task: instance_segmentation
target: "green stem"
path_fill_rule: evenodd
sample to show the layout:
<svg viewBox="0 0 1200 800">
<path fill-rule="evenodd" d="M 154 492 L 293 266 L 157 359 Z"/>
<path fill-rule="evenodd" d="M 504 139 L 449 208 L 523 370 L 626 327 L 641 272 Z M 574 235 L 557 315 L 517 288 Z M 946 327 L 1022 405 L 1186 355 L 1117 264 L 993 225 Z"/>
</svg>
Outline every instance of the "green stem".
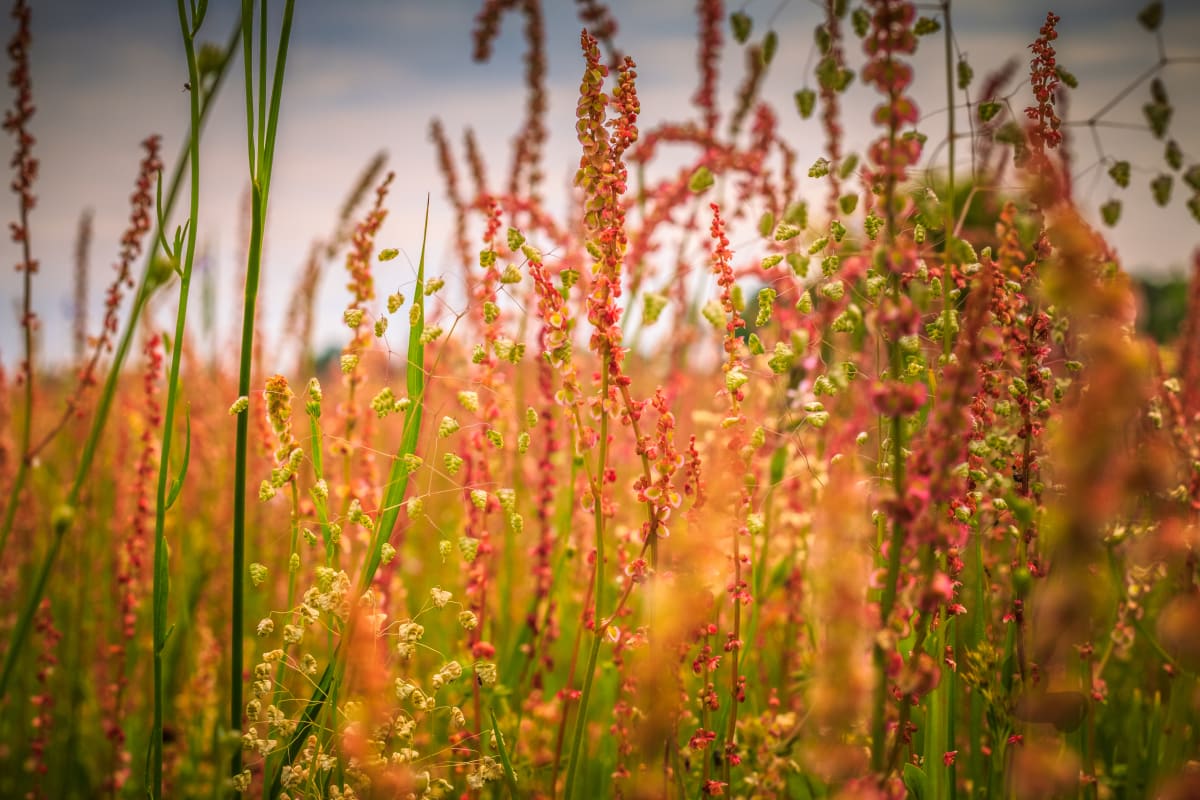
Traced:
<svg viewBox="0 0 1200 800">
<path fill-rule="evenodd" d="M 877 679 L 872 722 L 872 737 L 871 760 L 873 772 L 882 772 L 886 762 L 886 714 L 888 697 L 886 667 L 886 654 L 880 644 L 875 644 L 874 655 Z M 897 586 L 906 531 L 898 516 L 893 521 L 886 575 L 880 606 L 880 625 L 886 630 L 895 604 Z M 892 455 L 892 489 L 899 503 L 905 500 L 904 419 L 902 413 L 890 416 Z M 889 248 L 895 244 L 895 203 L 896 181 L 894 176 L 889 174 L 885 187 L 885 242 Z M 888 341 L 889 380 L 900 381 L 903 357 L 898 341 Z M 895 304 L 902 291 L 898 274 L 892 273 L 888 280 L 888 294 Z M 896 128 L 893 124 L 888 131 L 888 152 L 895 152 L 897 136 Z"/>
<path fill-rule="evenodd" d="M 257 125 L 258 137 L 254 135 L 255 126 L 252 37 L 253 31 L 253 0 L 243 0 L 241 22 L 244 61 L 249 160 L 252 186 L 251 233 L 247 257 L 246 280 L 244 290 L 238 390 L 238 397 L 247 397 L 250 391 L 257 296 L 262 266 L 262 252 L 280 100 L 294 10 L 294 0 L 286 1 L 280 33 L 268 116 L 262 113 L 268 101 L 265 95 L 267 63 L 266 0 L 260 6 L 259 72 Z M 241 730 L 243 709 L 245 537 L 246 489 L 249 414 L 244 411 L 238 415 L 236 426 L 233 527 L 230 692 L 230 725 L 232 730 Z M 241 772 L 241 753 L 238 749 L 232 757 L 231 775 Z"/>
<path fill-rule="evenodd" d="M 427 239 L 429 203 L 427 199 L 423 237 L 413 301 L 416 310 L 411 316 L 406 373 L 406 385 L 411 402 L 407 410 L 400 444 L 391 466 L 379 516 L 376 521 L 359 585 L 359 597 L 370 588 L 381 561 L 382 547 L 390 538 L 398 519 L 410 476 L 409 460 L 415 455 L 422 421 L 425 381 L 423 332 L 424 328 L 424 301 L 425 247 Z M 350 616 L 330 663 L 325 669 L 303 711 L 300 722 L 289 740 L 284 757 L 278 771 L 271 768 L 264 777 L 265 797 L 274 800 L 282 791 L 282 767 L 292 763 L 315 727 L 323 711 L 336 700 L 346 669 L 349 650 L 341 645 L 353 639 L 358 617 L 357 611 Z"/>
<path fill-rule="evenodd" d="M 983 718 L 983 699 L 980 695 L 982 687 L 977 683 L 972 688 L 969 700 L 969 726 L 970 738 L 969 767 L 972 783 L 970 796 L 973 798 L 982 796 L 979 789 L 987 787 L 986 779 L 982 778 L 984 772 L 982 746 L 984 741 Z M 971 648 L 976 651 L 984 641 L 986 634 L 985 622 L 989 614 L 985 581 L 982 533 L 977 525 L 970 531 L 973 540 L 974 594 L 972 617 Z"/>
<path fill-rule="evenodd" d="M 582 689 L 574 728 L 566 782 L 563 796 L 564 800 L 572 800 L 576 774 L 579 764 L 579 754 L 582 741 L 586 733 L 586 725 L 587 721 L 586 710 L 591 694 L 592 686 L 599 652 L 603 637 L 601 633 L 595 632 L 589 650 L 584 676 L 584 683 Z"/>
<path fill-rule="evenodd" d="M 186 253 L 181 266 L 179 296 L 167 389 L 156 498 L 153 592 L 153 653 L 154 707 L 150 749 L 152 778 L 149 789 L 153 800 L 163 797 L 163 748 L 164 682 L 163 653 L 168 635 L 166 623 L 169 582 L 168 547 L 165 536 L 165 524 L 174 421 L 179 392 L 179 378 L 198 225 L 200 176 L 199 137 L 193 136 L 190 143 L 190 202 L 187 229 Z M 192 27 L 183 0 L 176 1 L 186 56 L 190 84 L 193 89 L 189 94 L 191 130 L 198 131 L 200 122 L 200 84 Z"/>
<path fill-rule="evenodd" d="M 598 463 L 595 475 L 593 504 L 595 540 L 595 580 L 593 594 L 593 638 L 584 675 L 584 682 L 574 729 L 564 794 L 565 800 L 571 800 L 579 764 L 579 754 L 583 738 L 586 734 L 587 712 L 598 654 L 604 634 L 601 611 L 603 606 L 604 570 L 604 528 L 603 495 L 607 465 L 609 420 L 607 410 L 602 410 L 600 421 Z M 602 402 L 608 398 L 611 365 L 609 350 L 607 346 L 601 349 L 600 360 L 602 367 L 600 394 Z"/>
<path fill-rule="evenodd" d="M 947 145 L 948 149 L 947 179 L 948 183 L 947 196 L 945 203 L 944 264 L 943 276 L 942 343 L 943 357 L 949 359 L 952 349 L 950 333 L 952 304 L 950 297 L 950 287 L 952 251 L 950 246 L 955 226 L 955 119 L 954 96 L 953 45 L 951 15 L 951 0 L 941 0 L 944 21 L 945 61 L 948 119 Z"/>
<path fill-rule="evenodd" d="M 148 253 L 134 297 L 134 304 L 110 365 L 91 425 L 80 452 L 80 459 L 66 499 L 51 517 L 51 543 L 37 570 L 37 578 L 10 637 L 0 678 L 0 700 L 6 696 L 8 685 L 46 587 L 48 577 L 60 550 L 61 539 L 71 529 L 75 507 L 81 492 L 88 479 L 100 438 L 105 428 L 123 366 L 131 347 L 141 313 L 152 290 L 148 282 L 151 268 L 157 248 L 151 248 Z M 192 128 L 172 174 L 162 212 L 164 219 L 172 213 L 182 182 L 184 172 L 190 161 L 192 139 L 199 136 L 213 100 L 227 71 L 240 28 L 236 26 L 208 88 L 203 93 L 200 126 Z M 16 504 L 11 498 L 6 512 L 5 527 L 0 539 L 6 539 L 12 523 L 8 515 L 15 510 Z M 157 229 L 150 239 L 157 242 L 159 237 Z"/>
</svg>

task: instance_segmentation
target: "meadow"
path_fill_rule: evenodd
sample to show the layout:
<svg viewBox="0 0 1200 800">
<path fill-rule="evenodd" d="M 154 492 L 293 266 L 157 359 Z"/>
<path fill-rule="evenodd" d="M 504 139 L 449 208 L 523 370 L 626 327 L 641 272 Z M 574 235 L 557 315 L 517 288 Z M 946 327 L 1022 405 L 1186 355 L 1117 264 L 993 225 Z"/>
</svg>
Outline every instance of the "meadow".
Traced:
<svg viewBox="0 0 1200 800">
<path fill-rule="evenodd" d="M 445 179 L 430 194 L 425 219 L 453 219 L 452 270 L 426 263 L 427 241 L 390 242 L 379 235 L 396 193 L 410 191 L 379 159 L 346 181 L 352 188 L 287 295 L 259 296 L 295 3 L 244 0 L 238 25 L 227 37 L 207 20 L 207 0 L 176 0 L 190 132 L 171 146 L 150 135 L 140 146 L 126 228 L 103 309 L 89 317 L 81 309 L 70 356 L 40 352 L 35 77 L 29 63 L 36 44 L 27 0 L 15 0 L 9 49 L 12 241 L 21 253 L 11 296 L 22 333 L 0 362 L 0 798 L 1200 798 L 1200 250 L 1190 271 L 1186 313 L 1178 332 L 1149 338 L 1137 327 L 1146 308 L 1108 239 L 1131 181 L 1149 185 L 1154 203 L 1186 206 L 1200 220 L 1200 164 L 1188 161 L 1186 132 L 1172 129 L 1162 3 L 1130 11 L 1129 38 L 1164 54 L 1126 92 L 1141 97 L 1139 130 L 1162 159 L 1149 167 L 1108 154 L 1090 168 L 1112 185 L 1103 204 L 1078 199 L 1079 137 L 1097 135 L 1097 117 L 1075 126 L 1066 100 L 1080 79 L 1058 62 L 1055 13 L 1001 72 L 979 76 L 956 46 L 951 1 L 822 0 L 822 21 L 807 42 L 781 42 L 767 15 L 700 0 L 695 21 L 697 82 L 687 119 L 641 123 L 637 53 L 624 53 L 618 18 L 599 0 L 577 0 L 580 80 L 574 114 L 547 108 L 546 28 L 539 0 L 482 0 L 468 55 L 489 60 L 502 21 L 521 26 L 526 103 L 500 135 L 493 120 L 461 139 L 429 120 L 429 149 Z M 230 352 L 213 351 L 199 335 L 194 291 L 206 153 L 202 126 L 219 92 L 244 93 L 248 176 L 243 262 L 237 280 L 241 316 Z M 568 113 L 576 131 L 578 166 L 564 207 L 547 201 L 547 115 Z M 759 95 L 780 47 L 811 48 L 810 71 L 795 77 L 794 107 L 775 108 Z M 335 352 L 322 351 L 314 332 L 323 278 L 348 290 Z M 782 115 L 800 115 L 825 154 L 811 164 L 779 130 Z M 917 81 L 966 113 L 925 116 L 912 96 Z M 286 305 L 280 348 L 264 347 L 264 304 Z M 507 165 L 486 165 L 479 136 L 513 136 Z M 845 116 L 845 92 L 868 87 L 875 107 L 865 120 Z M 917 75 L 913 54 L 926 48 L 944 54 L 944 70 Z M 717 74 L 723 47 L 744 53 L 744 71 Z M 846 147 L 846 129 L 871 130 L 861 153 Z M 88 226 L 81 225 L 77 282 L 85 282 Z"/>
</svg>

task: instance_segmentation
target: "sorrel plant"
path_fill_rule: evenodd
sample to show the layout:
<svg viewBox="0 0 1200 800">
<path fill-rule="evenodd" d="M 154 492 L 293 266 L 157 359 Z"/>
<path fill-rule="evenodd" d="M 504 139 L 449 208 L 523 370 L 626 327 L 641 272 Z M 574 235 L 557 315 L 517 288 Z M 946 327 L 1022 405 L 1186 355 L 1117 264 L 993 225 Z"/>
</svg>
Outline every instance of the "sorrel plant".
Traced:
<svg viewBox="0 0 1200 800">
<path fill-rule="evenodd" d="M 10 48 L 19 287 L 20 359 L 0 372 L 0 482 L 6 499 L 1 536 L 0 796 L 315 797 L 1193 797 L 1200 791 L 1200 586 L 1200 254 L 1193 265 L 1183 330 L 1162 344 L 1139 333 L 1134 282 L 1091 217 L 1116 225 L 1135 168 L 1104 151 L 1109 112 L 1144 88 L 1144 135 L 1164 156 L 1148 187 L 1161 206 L 1180 185 L 1200 218 L 1200 171 L 1173 130 L 1167 68 L 1197 61 L 1165 50 L 1161 3 L 1136 15 L 1158 60 L 1088 119 L 1067 112 L 1077 79 L 1059 60 L 1072 21 L 1050 13 L 1032 39 L 1027 85 L 1010 66 L 980 81 L 956 42 L 950 0 L 920 6 L 903 0 L 821 3 L 808 74 L 796 76 L 795 113 L 819 121 L 824 155 L 806 165 L 763 91 L 785 42 L 766 19 L 712 0 L 698 2 L 698 82 L 687 118 L 656 123 L 614 15 L 602 2 L 579 0 L 580 90 L 573 115 L 549 106 L 544 7 L 536 0 L 484 0 L 474 24 L 474 58 L 489 60 L 506 14 L 523 21 L 526 97 L 504 174 L 488 169 L 494 142 L 468 129 L 459 148 L 439 120 L 429 124 L 447 201 L 428 200 L 416 263 L 383 240 L 390 198 L 413 191 L 373 157 L 327 237 L 314 242 L 283 326 L 290 340 L 272 341 L 256 310 L 295 3 L 284 3 L 271 66 L 268 4 L 246 1 L 225 47 L 198 45 L 206 2 L 177 2 L 188 80 L 188 136 L 170 179 L 163 180 L 159 137 L 145 138 L 131 208 L 97 336 L 77 309 L 73 359 L 37 353 L 32 12 L 17 0 Z M 200 238 L 201 127 L 241 41 L 250 186 L 238 359 L 201 355 L 188 302 Z M 318 280 L 336 258 L 345 261 L 344 334 L 333 359 L 313 355 Z M 579 159 L 565 208 L 548 199 L 547 141 L 572 122 Z M 941 112 L 918 108 L 918 54 L 939 45 Z M 1075 185 L 1090 145 L 1113 193 L 1093 211 Z M 426 262 L 430 218 L 453 222 L 443 275 Z M 718 68 L 727 43 L 742 50 L 745 71 L 727 92 Z M 872 96 L 869 126 L 846 117 L 848 91 Z M 78 280 L 87 280 L 88 225 L 81 224 Z M 188 211 L 174 211 L 187 171 Z"/>
</svg>

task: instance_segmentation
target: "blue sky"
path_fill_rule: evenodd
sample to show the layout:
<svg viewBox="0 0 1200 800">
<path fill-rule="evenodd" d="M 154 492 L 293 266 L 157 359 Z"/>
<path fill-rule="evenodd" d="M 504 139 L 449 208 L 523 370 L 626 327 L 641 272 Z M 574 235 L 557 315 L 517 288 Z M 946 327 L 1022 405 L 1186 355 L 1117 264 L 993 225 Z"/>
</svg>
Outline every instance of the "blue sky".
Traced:
<svg viewBox="0 0 1200 800">
<path fill-rule="evenodd" d="M 415 262 L 426 193 L 433 195 L 429 263 L 452 274 L 449 241 L 451 219 L 427 134 L 430 117 L 439 116 L 456 144 L 467 124 L 476 127 L 497 181 L 506 167 L 510 137 L 523 114 L 521 22 L 508 16 L 491 64 L 472 63 L 470 33 L 477 2 L 346 1 L 298 3 L 272 194 L 261 310 L 272 338 L 312 238 L 328 232 L 347 190 L 372 154 L 385 149 L 398 175 L 379 245 L 399 247 Z M 163 0 L 111 3 L 47 0 L 35 3 L 32 59 L 38 111 L 32 122 L 42 169 L 31 230 L 41 267 L 35 301 L 44 325 L 43 358 L 54 361 L 69 352 L 72 254 L 77 220 L 84 207 L 95 210 L 91 318 L 95 324 L 125 218 L 141 140 L 150 133 L 162 133 L 168 164 L 180 146 L 187 116 L 186 74 L 174 4 Z M 233 337 L 240 312 L 238 220 L 247 171 L 241 83 L 235 71 L 206 133 L 200 239 L 210 254 L 219 293 L 216 348 Z M 1157 58 L 1154 40 L 1132 21 L 1141 4 L 1114 0 L 1066 0 L 1050 7 L 1060 16 L 1059 61 L 1083 81 L 1072 102 L 1072 118 L 1086 117 Z M 617 42 L 637 60 L 644 124 L 687 117 L 695 81 L 695 16 L 692 2 L 612 2 L 621 26 Z M 1134 161 L 1134 187 L 1121 193 L 1126 217 L 1112 237 L 1128 267 L 1159 270 L 1185 264 L 1200 240 L 1200 227 L 1187 215 L 1180 186 L 1169 210 L 1152 206 L 1146 184 L 1161 167 L 1162 145 L 1144 132 L 1104 131 L 1105 149 Z M 819 9 L 809 1 L 747 0 L 759 34 L 772 14 L 782 43 L 765 88 L 804 164 L 819 156 L 820 129 L 795 114 L 790 96 L 802 83 Z M 561 208 L 578 157 L 573 137 L 574 103 L 581 63 L 573 2 L 546 1 L 551 135 L 546 161 L 550 202 Z M 1023 61 L 1048 8 L 1040 3 L 967 0 L 953 6 L 957 40 L 980 78 L 1013 54 Z M 1173 131 L 1188 158 L 1200 160 L 1200 63 L 1169 67 L 1163 77 L 1176 107 Z M 19 291 L 14 249 L 6 240 L 0 250 L 0 359 L 11 365 L 20 357 L 14 307 Z M 944 107 L 940 36 L 923 40 L 916 71 L 930 78 L 914 92 L 929 122 L 932 152 Z M 1164 36 L 1170 55 L 1200 56 L 1200 3 L 1167 0 Z M 339 264 L 332 266 L 323 285 L 319 333 L 325 342 L 339 342 L 344 295 Z M 859 150 L 872 133 L 862 122 L 876 98 L 857 85 L 846 100 L 850 148 Z M 230 31 L 236 3 L 214 0 L 202 37 L 222 42 Z M 741 74 L 743 56 L 736 44 L 726 41 L 722 102 L 726 108 Z M 1147 91 L 1143 86 L 1116 109 L 1109 119 L 1139 123 Z M 1078 188 L 1093 209 L 1113 193 L 1109 180 L 1086 177 Z M 380 279 L 384 289 L 409 279 L 408 261 L 399 258 Z M 1082 170 L 1097 160 L 1090 141 L 1080 138 L 1076 165 Z M 862 62 L 854 39 L 847 44 L 854 67 Z M 5 16 L 0 35 L 7 42 L 13 23 Z M 15 199 L 9 196 L 4 215 L 15 215 Z"/>
</svg>

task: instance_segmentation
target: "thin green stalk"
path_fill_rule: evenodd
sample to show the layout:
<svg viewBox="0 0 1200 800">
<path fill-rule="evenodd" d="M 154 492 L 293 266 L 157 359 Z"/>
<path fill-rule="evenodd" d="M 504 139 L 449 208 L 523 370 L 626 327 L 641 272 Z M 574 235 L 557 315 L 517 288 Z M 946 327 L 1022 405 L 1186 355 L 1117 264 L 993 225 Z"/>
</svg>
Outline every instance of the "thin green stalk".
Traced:
<svg viewBox="0 0 1200 800">
<path fill-rule="evenodd" d="M 163 653 L 169 633 L 166 620 L 169 589 L 168 547 L 165 536 L 166 511 L 174 497 L 168 498 L 168 491 L 175 416 L 179 394 L 179 378 L 198 225 L 200 176 L 199 137 L 193 136 L 190 143 L 190 203 L 186 230 L 187 244 L 180 270 L 179 298 L 167 388 L 156 497 L 153 591 L 153 675 L 154 687 L 153 722 L 150 740 L 150 795 L 155 800 L 163 797 L 163 752 L 164 682 Z M 200 122 L 200 82 L 194 42 L 194 29 L 183 0 L 177 0 L 178 15 L 186 56 L 190 86 L 197 88 L 189 93 L 191 130 L 198 130 Z M 174 496 L 184 476 L 181 472 L 170 492 Z M 177 234 L 175 258 L 179 256 Z"/>
<path fill-rule="evenodd" d="M 24 337 L 29 343 L 26 347 L 26 363 L 31 366 L 27 368 L 24 391 L 25 399 L 25 406 L 20 437 L 18 470 L 10 489 L 2 527 L 0 531 L 0 559 L 2 559 L 11 531 L 15 523 L 16 510 L 29 473 L 30 459 L 29 455 L 32 436 L 33 389 L 32 349 L 30 326 L 26 324 Z M 28 270 L 25 270 L 25 304 L 28 305 L 31 289 Z M 25 311 L 27 319 L 30 312 Z"/>
<path fill-rule="evenodd" d="M 987 595 L 985 583 L 982 534 L 977 526 L 971 532 L 973 541 L 974 597 L 972 612 L 972 627 L 971 646 L 973 650 L 978 649 L 985 638 L 985 622 L 988 612 Z M 979 797 L 983 770 L 983 754 L 980 749 L 983 742 L 983 700 L 980 696 L 980 687 L 974 687 L 970 693 L 969 724 L 969 770 L 972 782 L 970 797 Z M 982 782 L 982 786 L 986 786 L 986 782 Z"/>
<path fill-rule="evenodd" d="M 238 416 L 236 425 L 232 573 L 230 726 L 232 730 L 240 730 L 242 726 L 242 678 L 244 659 L 243 621 L 244 612 L 245 527 L 248 432 L 248 411 L 242 411 Z M 257 183 L 253 190 L 252 223 L 245 291 L 241 356 L 238 390 L 238 397 L 248 396 L 251 373 L 255 305 L 261 261 L 262 236 L 263 232 L 261 196 Z M 231 775 L 241 772 L 241 752 L 238 748 L 232 756 Z"/>
<path fill-rule="evenodd" d="M 877 645 L 875 649 L 875 666 L 878 674 L 872 728 L 872 768 L 876 771 L 882 770 L 885 763 L 887 686 L 885 656 L 881 647 Z M 886 627 L 895 603 L 905 532 L 902 523 L 897 520 L 893 522 L 886 576 L 880 606 L 880 624 Z M 902 497 L 904 476 L 903 449 L 903 418 L 899 415 L 891 417 L 892 462 L 892 480 L 895 494 Z M 892 351 L 892 375 L 898 374 L 899 349 L 894 342 L 890 347 Z"/>
<path fill-rule="evenodd" d="M 952 251 L 950 246 L 955 225 L 955 135 L 954 81 L 953 58 L 953 35 L 951 19 L 951 0 L 941 0 L 944 25 L 946 89 L 947 93 L 948 123 L 947 139 L 948 153 L 947 175 L 948 187 L 946 200 L 944 204 L 945 214 L 942 328 L 943 355 L 947 360 L 950 356 L 952 349 L 950 334 L 952 303 L 949 292 Z"/>
<path fill-rule="evenodd" d="M 252 188 L 251 235 L 248 250 L 244 294 L 238 389 L 238 397 L 248 396 L 250 390 L 257 297 L 261 271 L 263 243 L 280 102 L 294 10 L 294 0 L 288 0 L 285 5 L 279 38 L 268 114 L 263 114 L 268 102 L 266 95 L 267 49 L 267 2 L 262 0 L 260 9 L 257 141 L 255 136 L 256 116 L 254 106 L 255 86 L 252 77 L 254 58 L 252 42 L 253 28 L 253 0 L 243 0 L 241 22 L 244 61 L 249 163 Z M 230 725 L 232 730 L 241 730 L 243 710 L 242 678 L 244 658 L 245 525 L 249 414 L 245 410 L 238 415 L 236 426 L 233 530 L 230 692 Z M 241 772 L 241 753 L 238 749 L 232 757 L 231 775 Z"/>
<path fill-rule="evenodd" d="M 951 680 L 954 674 L 948 671 L 946 678 L 929 696 L 926 709 L 925 726 L 924 759 L 929 797 L 946 798 L 952 794 L 952 787 L 946 779 L 950 768 L 942 763 L 943 754 L 948 750 L 949 734 L 947 720 L 953 701 Z M 929 649 L 935 658 L 940 658 L 946 639 L 946 626 L 954 623 L 952 618 L 938 627 L 932 636 L 933 640 Z"/>
<path fill-rule="evenodd" d="M 572 800 L 575 780 L 579 764 L 579 755 L 583 737 L 585 736 L 587 719 L 586 710 L 590 698 L 597 661 L 603 635 L 594 632 L 589 650 L 584 675 L 584 683 L 582 689 L 572 738 L 572 742 L 568 768 L 563 796 L 564 800 Z"/>
<path fill-rule="evenodd" d="M 71 530 L 75 511 L 81 491 L 87 482 L 100 438 L 106 426 L 120 375 L 137 330 L 137 323 L 154 286 L 151 282 L 151 268 L 158 248 L 152 247 L 148 252 L 134 297 L 133 306 L 116 349 L 104 383 L 88 434 L 84 440 L 75 474 L 66 498 L 52 515 L 50 544 L 37 571 L 33 586 L 10 637 L 0 678 L 0 698 L 5 697 L 14 670 L 59 552 L 62 538 Z M 240 30 L 240 23 L 235 29 L 207 88 L 203 91 L 200 126 L 191 129 L 172 173 L 162 211 L 164 219 L 171 215 L 181 187 L 184 172 L 190 162 L 192 139 L 199 136 L 215 96 L 226 74 Z M 151 241 L 158 241 L 160 232 L 156 230 Z M 7 526 L 1 538 L 7 538 Z M 16 505 L 10 501 L 10 510 Z"/>
<path fill-rule="evenodd" d="M 888 695 L 885 654 L 881 646 L 877 644 L 874 649 L 874 658 L 877 675 L 877 683 L 873 707 L 871 762 L 873 772 L 882 772 L 886 762 L 886 712 Z M 885 583 L 880 603 L 880 625 L 886 629 L 895 603 L 902 553 L 906 530 L 898 516 L 893 521 Z M 892 464 L 892 491 L 903 503 L 905 474 L 904 451 L 904 416 L 898 413 L 890 417 Z M 895 201 L 896 179 L 890 174 L 885 186 L 885 243 L 891 248 L 895 241 Z M 889 379 L 895 381 L 901 377 L 903 355 L 898 341 L 888 341 Z M 888 281 L 888 295 L 896 303 L 902 290 L 898 274 L 891 274 Z M 895 152 L 897 132 L 894 123 L 888 130 L 888 152 Z"/>
<path fill-rule="evenodd" d="M 299 493 L 298 482 L 294 475 L 290 481 L 290 544 L 288 568 L 287 597 L 286 607 L 289 621 L 294 622 L 296 618 L 294 607 L 297 571 L 299 565 L 298 548 L 300 523 L 299 522 Z M 285 674 L 286 660 L 281 658 L 276 670 L 274 701 L 278 707 Z"/>
<path fill-rule="evenodd" d="M 425 386 L 424 345 L 421 340 L 424 329 L 424 292 L 425 252 L 428 226 L 429 202 L 427 198 L 424 230 L 413 302 L 406 364 L 406 387 L 411 401 L 405 413 L 405 421 L 400 444 L 389 473 L 380 514 L 375 524 L 366 562 L 359 584 L 359 596 L 370 588 L 382 559 L 383 545 L 388 542 L 397 522 L 409 480 L 420 434 Z M 278 797 L 282 789 L 281 779 L 282 767 L 293 762 L 316 725 L 321 714 L 337 695 L 345 673 L 348 650 L 341 645 L 353 638 L 357 617 L 356 613 L 349 620 L 330 663 L 321 676 L 289 741 L 284 758 L 277 771 L 272 768 L 264 778 L 265 796 L 271 800 Z"/>
<path fill-rule="evenodd" d="M 730 653 L 729 689 L 730 693 L 724 751 L 722 762 L 722 778 L 727 787 L 731 787 L 732 775 L 732 757 L 734 753 L 739 704 L 740 655 L 742 631 L 741 606 L 742 568 L 740 544 L 741 532 L 736 527 L 733 532 L 734 588 L 731 598 L 733 607 L 732 646 Z M 741 514 L 744 519 L 749 513 L 751 501 L 749 490 L 743 486 L 741 501 Z M 743 469 L 746 474 L 753 474 L 749 457 L 743 457 Z M 749 548 L 753 554 L 753 542 Z"/>
<path fill-rule="evenodd" d="M 315 481 L 319 484 L 325 482 L 323 467 L 323 435 L 320 423 L 320 408 L 317 404 L 314 409 L 315 413 L 310 412 L 310 433 L 312 442 L 310 452 Z M 332 566 L 334 555 L 334 544 L 332 540 L 328 515 L 328 504 L 326 495 L 313 493 L 312 497 L 317 514 L 326 555 L 325 564 L 326 568 Z M 310 409 L 314 405 L 310 403 Z"/>
<path fill-rule="evenodd" d="M 595 581 L 593 593 L 593 640 L 589 652 L 572 741 L 564 793 L 565 800 L 571 800 L 578 767 L 581 744 L 586 732 L 587 712 L 598 654 L 604 634 L 601 624 L 602 618 L 604 575 L 604 532 L 603 493 L 607 463 L 609 421 L 607 411 L 602 410 L 600 421 L 598 461 L 595 477 L 596 495 L 593 499 L 596 556 L 595 561 Z M 600 397 L 608 398 L 610 370 L 608 348 L 603 348 L 600 359 L 602 367 Z"/>
</svg>

